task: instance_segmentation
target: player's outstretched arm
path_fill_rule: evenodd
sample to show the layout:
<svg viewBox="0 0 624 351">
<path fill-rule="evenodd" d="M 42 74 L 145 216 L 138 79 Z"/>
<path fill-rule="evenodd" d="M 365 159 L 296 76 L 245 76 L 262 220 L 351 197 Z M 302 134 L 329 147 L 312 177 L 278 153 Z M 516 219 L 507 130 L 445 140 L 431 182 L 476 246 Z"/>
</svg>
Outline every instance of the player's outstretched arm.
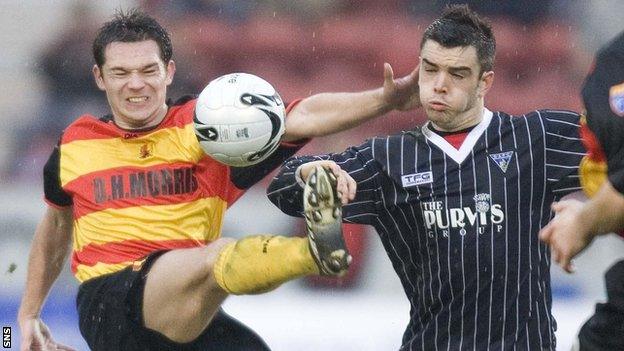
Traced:
<svg viewBox="0 0 624 351">
<path fill-rule="evenodd" d="M 573 272 L 572 259 L 586 248 L 596 236 L 624 229 L 624 196 L 620 193 L 607 181 L 603 184 L 598 192 L 592 199 L 585 203 L 574 200 L 564 200 L 552 205 L 556 215 L 550 223 L 540 231 L 540 239 L 550 245 L 553 258 L 561 267 L 569 273 Z"/>
<path fill-rule="evenodd" d="M 30 251 L 26 285 L 18 315 L 18 321 L 21 331 L 21 350 L 72 350 L 71 348 L 58 344 L 54 341 L 48 329 L 40 319 L 41 308 L 54 282 L 60 273 L 70 249 L 72 229 L 72 212 L 71 207 L 60 209 L 49 207 L 36 230 Z"/>
<path fill-rule="evenodd" d="M 284 141 L 291 141 L 306 138 L 321 136 L 339 132 L 359 125 L 369 120 L 380 116 L 392 110 L 407 110 L 420 107 L 418 81 L 418 67 L 405 77 L 395 79 L 391 66 L 385 62 L 384 67 L 384 82 L 382 87 L 374 90 L 350 93 L 321 93 L 304 99 L 290 111 L 286 120 L 286 128 L 284 136 Z"/>
<path fill-rule="evenodd" d="M 552 204 L 552 209 L 556 214 L 549 224 L 540 231 L 540 239 L 550 246 L 552 256 L 553 260 L 569 273 L 573 272 L 574 268 L 571 262 L 572 258 L 585 249 L 593 239 L 580 219 L 579 215 L 583 207 L 583 203 L 575 199 L 570 199 L 557 202 Z"/>
<path fill-rule="evenodd" d="M 595 196 L 586 202 L 581 213 L 581 221 L 586 222 L 588 227 L 588 232 L 598 235 L 615 232 L 621 232 L 624 228 L 624 195 L 614 188 L 609 181 L 605 181 Z"/>
</svg>

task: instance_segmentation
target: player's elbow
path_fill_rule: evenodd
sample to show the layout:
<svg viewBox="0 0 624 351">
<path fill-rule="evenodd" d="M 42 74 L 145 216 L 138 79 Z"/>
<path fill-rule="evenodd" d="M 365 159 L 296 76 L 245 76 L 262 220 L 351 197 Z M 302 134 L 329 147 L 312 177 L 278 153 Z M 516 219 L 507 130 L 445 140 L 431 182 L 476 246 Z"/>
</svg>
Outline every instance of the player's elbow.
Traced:
<svg viewBox="0 0 624 351">
<path fill-rule="evenodd" d="M 270 186 L 267 190 L 267 196 L 272 203 L 279 209 L 284 213 L 291 216 L 300 217 L 300 211 L 298 210 L 298 206 L 295 205 L 297 197 L 295 196 L 286 196 L 273 187 Z"/>
<path fill-rule="evenodd" d="M 303 110 L 296 110 L 289 113 L 287 120 L 286 118 L 285 133 L 283 139 L 285 141 L 291 141 L 316 137 L 324 135 L 323 130 L 323 126 L 319 123 L 318 118 L 311 114 L 310 114 Z"/>
</svg>

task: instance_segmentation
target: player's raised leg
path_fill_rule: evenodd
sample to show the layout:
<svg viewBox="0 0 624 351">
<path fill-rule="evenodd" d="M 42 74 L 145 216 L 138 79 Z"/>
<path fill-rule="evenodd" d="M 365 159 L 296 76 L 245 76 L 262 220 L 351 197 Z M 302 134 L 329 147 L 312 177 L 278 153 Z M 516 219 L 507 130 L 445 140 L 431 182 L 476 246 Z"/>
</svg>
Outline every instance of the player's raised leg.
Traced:
<svg viewBox="0 0 624 351">
<path fill-rule="evenodd" d="M 228 294 L 254 294 L 272 290 L 286 281 L 305 275 L 318 274 L 319 270 L 311 255 L 306 238 L 293 238 L 265 235 L 247 237 L 237 241 L 227 238 L 220 239 L 205 247 L 174 250 L 165 253 L 154 262 L 148 273 L 143 296 L 143 316 L 146 327 L 159 332 L 173 341 L 181 343 L 195 340 L 208 325 L 213 316 Z"/>
<path fill-rule="evenodd" d="M 221 238 L 204 247 L 173 250 L 162 255 L 154 262 L 147 275 L 143 296 L 143 315 L 145 326 L 159 332 L 175 342 L 188 342 L 196 339 L 207 326 L 220 305 L 228 294 L 219 287 L 215 281 L 212 270 L 220 252 L 225 246 L 234 240 L 227 238 Z"/>
<path fill-rule="evenodd" d="M 308 231 L 308 238 L 267 235 L 256 235 L 237 240 L 222 238 L 204 247 L 174 250 L 165 253 L 154 262 L 148 273 L 143 298 L 143 315 L 146 327 L 157 331 L 176 342 L 188 342 L 197 338 L 208 325 L 221 304 L 229 294 L 257 294 L 272 290 L 285 282 L 305 275 L 319 274 L 339 276 L 345 273 L 351 260 L 342 237 L 340 200 L 337 195 L 335 178 L 329 170 L 319 167 L 312 172 L 306 181 L 304 207 Z"/>
</svg>

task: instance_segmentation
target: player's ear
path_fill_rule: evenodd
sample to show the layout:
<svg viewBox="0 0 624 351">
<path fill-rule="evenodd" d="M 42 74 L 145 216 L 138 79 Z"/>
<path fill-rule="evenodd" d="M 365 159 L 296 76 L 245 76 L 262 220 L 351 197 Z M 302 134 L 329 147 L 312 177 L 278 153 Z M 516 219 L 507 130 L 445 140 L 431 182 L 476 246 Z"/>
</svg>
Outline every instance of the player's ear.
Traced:
<svg viewBox="0 0 624 351">
<path fill-rule="evenodd" d="M 167 85 L 169 85 L 172 83 L 173 79 L 176 69 L 175 62 L 172 60 L 170 60 L 168 64 L 166 66 L 166 70 L 167 78 L 166 76 Z"/>
<path fill-rule="evenodd" d="M 494 72 L 492 71 L 487 71 L 482 74 L 479 84 L 479 95 L 480 97 L 484 97 L 491 87 L 493 83 L 494 77 Z"/>
<path fill-rule="evenodd" d="M 104 83 L 103 80 L 102 73 L 98 65 L 96 64 L 94 64 L 92 71 L 97 85 L 100 90 L 104 91 L 105 89 Z"/>
</svg>

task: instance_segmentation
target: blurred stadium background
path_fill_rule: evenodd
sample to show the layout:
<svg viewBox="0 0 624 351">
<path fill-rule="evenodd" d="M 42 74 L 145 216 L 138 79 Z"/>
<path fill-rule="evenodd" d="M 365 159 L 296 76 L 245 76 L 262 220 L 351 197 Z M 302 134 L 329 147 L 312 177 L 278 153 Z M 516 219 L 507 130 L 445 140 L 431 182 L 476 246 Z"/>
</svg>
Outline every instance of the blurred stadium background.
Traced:
<svg viewBox="0 0 624 351">
<path fill-rule="evenodd" d="M 0 15 L 0 125 L 0 251 L 0 325 L 13 327 L 13 349 L 19 349 L 19 336 L 15 319 L 26 275 L 27 255 L 33 231 L 45 207 L 42 198 L 42 167 L 64 126 L 84 112 L 106 114 L 105 96 L 97 90 L 90 73 L 92 62 L 90 46 L 95 30 L 118 7 L 141 6 L 161 20 L 171 32 L 178 71 L 169 95 L 174 98 L 184 93 L 198 93 L 207 82 L 222 74 L 239 71 L 257 74 L 275 85 L 286 101 L 324 91 L 352 91 L 378 87 L 382 80 L 383 61 L 391 63 L 397 76 L 408 74 L 417 62 L 420 35 L 446 1 L 420 0 L 232 0 L 146 1 L 2 0 Z M 408 303 L 375 233 L 364 227 L 347 227 L 349 244 L 356 255 L 355 270 L 338 283 L 321 280 L 301 280 L 287 284 L 276 291 L 262 296 L 230 297 L 224 308 L 260 333 L 274 350 L 397 350 L 408 318 Z M 492 20 L 498 43 L 495 84 L 485 101 L 489 109 L 518 113 L 545 107 L 579 110 L 581 105 L 578 91 L 595 50 L 624 28 L 621 21 L 624 5 L 621 0 L 570 1 L 566 0 L 502 0 L 493 1 L 450 1 L 467 2 Z M 579 326 L 593 311 L 593 304 L 605 298 L 602 273 L 616 260 L 624 256 L 624 243 L 613 236 L 597 240 L 576 262 L 577 272 L 570 276 L 553 266 L 554 314 L 558 322 L 558 350 L 569 350 Z M 302 233 L 302 222 L 281 214 L 265 197 L 266 180 L 241 199 L 227 215 L 223 235 L 236 236 L 253 233 Z M 82 350 L 88 349 L 78 332 L 74 300 L 77 284 L 67 268 L 49 296 L 43 315 L 57 339 Z M 336 137 L 317 139 L 301 152 L 339 151 L 370 136 L 406 129 L 425 120 L 421 112 L 390 115 Z"/>
</svg>

